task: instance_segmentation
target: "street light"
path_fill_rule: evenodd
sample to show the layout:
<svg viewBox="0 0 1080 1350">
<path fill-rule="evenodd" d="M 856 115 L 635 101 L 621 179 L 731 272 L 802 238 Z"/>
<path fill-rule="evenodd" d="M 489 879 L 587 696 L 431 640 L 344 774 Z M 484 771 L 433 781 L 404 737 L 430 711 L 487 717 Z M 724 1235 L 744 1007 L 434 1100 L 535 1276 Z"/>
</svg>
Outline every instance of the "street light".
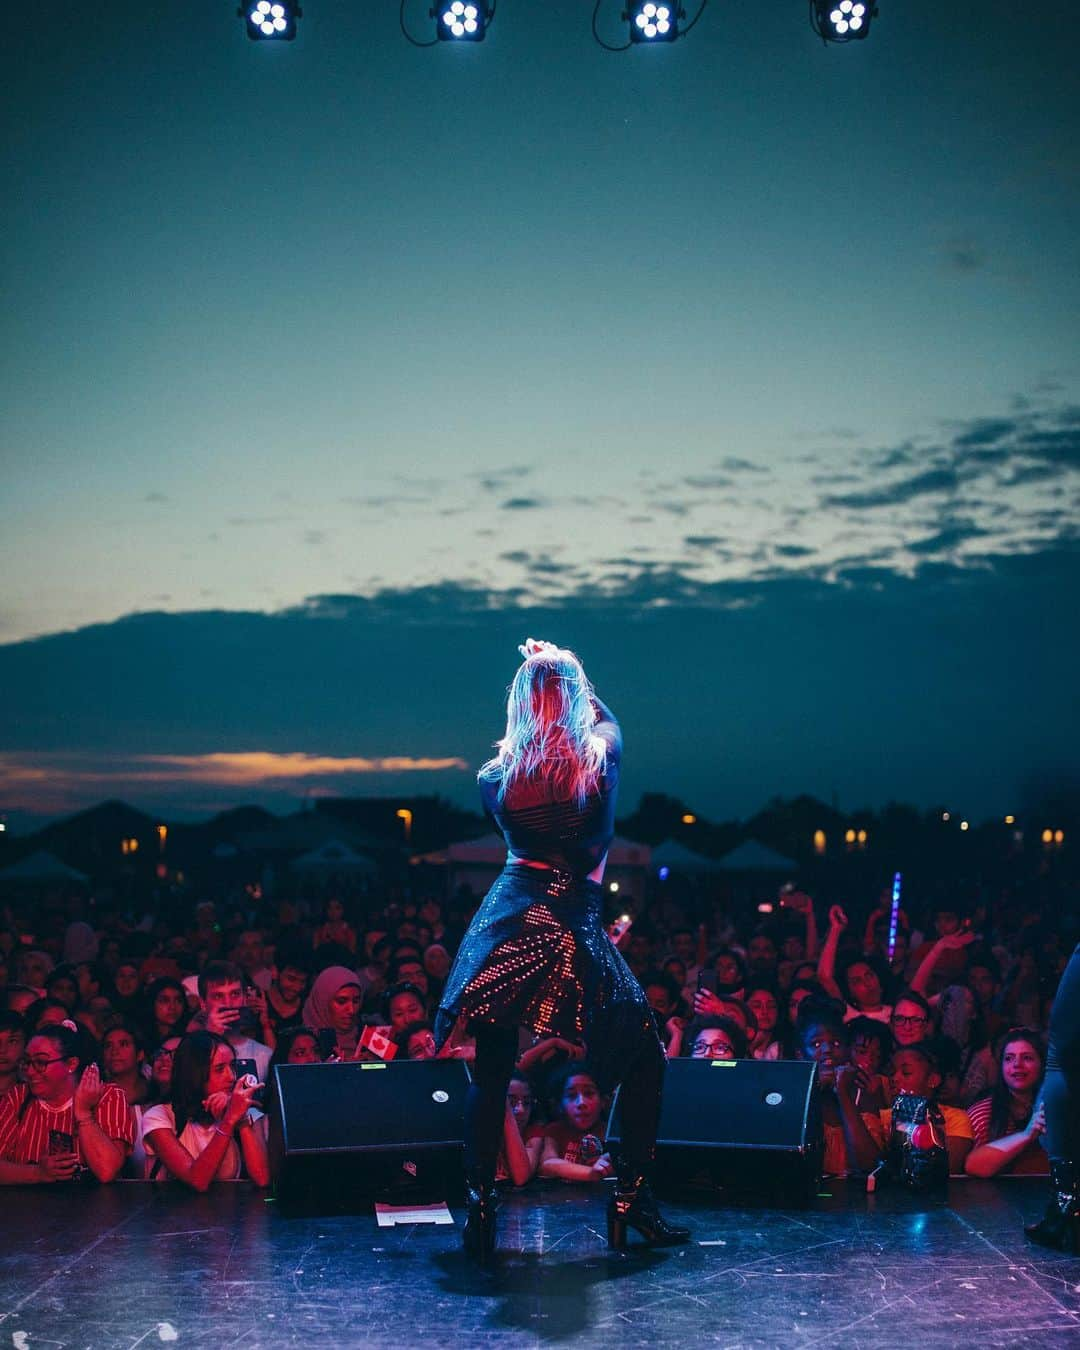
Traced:
<svg viewBox="0 0 1080 1350">
<path fill-rule="evenodd" d="M 402 820 L 404 825 L 404 835 L 406 843 L 410 842 L 413 817 L 413 812 L 407 808 L 401 808 L 396 811 L 396 817 Z"/>
</svg>

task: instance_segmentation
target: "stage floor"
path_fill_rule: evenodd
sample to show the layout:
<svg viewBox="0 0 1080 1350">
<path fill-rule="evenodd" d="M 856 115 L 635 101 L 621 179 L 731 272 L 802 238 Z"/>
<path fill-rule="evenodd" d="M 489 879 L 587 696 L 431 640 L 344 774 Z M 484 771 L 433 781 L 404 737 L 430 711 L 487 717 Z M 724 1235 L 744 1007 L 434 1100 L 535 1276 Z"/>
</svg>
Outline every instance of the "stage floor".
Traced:
<svg viewBox="0 0 1080 1350">
<path fill-rule="evenodd" d="M 713 1196 L 683 1194 L 665 1208 L 694 1227 L 694 1241 L 684 1248 L 616 1255 L 605 1249 L 601 1195 L 586 1189 L 548 1186 L 506 1198 L 501 1216 L 500 1255 L 492 1273 L 476 1272 L 459 1253 L 460 1226 L 378 1229 L 373 1214 L 293 1217 L 243 1183 L 200 1196 L 132 1182 L 85 1194 L 52 1188 L 6 1189 L 0 1196 L 0 1344 L 22 1350 L 61 1346 L 127 1350 L 176 1342 L 179 1347 L 262 1346 L 468 1346 L 506 1342 L 616 1347 L 711 1344 L 730 1346 L 1062 1346 L 1080 1335 L 1080 1260 L 1035 1249 L 1023 1240 L 1020 1222 L 1040 1211 L 1047 1191 L 1045 1180 L 955 1183 L 947 1203 L 929 1204 L 892 1191 L 872 1198 L 834 1182 L 810 1212 L 722 1207 Z"/>
</svg>

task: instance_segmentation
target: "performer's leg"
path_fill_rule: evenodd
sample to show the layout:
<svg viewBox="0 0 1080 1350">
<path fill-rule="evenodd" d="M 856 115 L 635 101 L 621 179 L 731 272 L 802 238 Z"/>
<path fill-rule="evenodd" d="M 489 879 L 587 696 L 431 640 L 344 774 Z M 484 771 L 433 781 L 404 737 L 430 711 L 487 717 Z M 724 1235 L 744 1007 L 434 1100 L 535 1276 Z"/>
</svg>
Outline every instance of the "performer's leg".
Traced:
<svg viewBox="0 0 1080 1350">
<path fill-rule="evenodd" d="M 1044 1220 L 1026 1229 L 1028 1236 L 1038 1242 L 1075 1251 L 1080 1249 L 1080 1150 L 1075 1119 L 1080 1103 L 1080 950 L 1080 946 L 1074 952 L 1061 979 L 1051 1015 L 1046 1070 L 1042 1093 L 1046 1119 L 1045 1147 L 1049 1156 L 1054 1193 Z"/>
<path fill-rule="evenodd" d="M 475 1030 L 476 1054 L 465 1106 L 465 1160 L 468 1214 L 463 1240 L 466 1251 L 475 1258 L 485 1259 L 494 1252 L 496 1215 L 495 1173 L 505 1118 L 507 1089 L 516 1058 L 518 1039 L 517 1028 L 476 1025 Z"/>
<path fill-rule="evenodd" d="M 624 1077 L 619 1096 L 619 1106 L 622 1129 L 620 1159 L 625 1159 L 627 1166 L 646 1173 L 654 1158 L 666 1059 L 658 1039 L 654 1036 L 651 1040 L 645 1039 L 638 1056 Z"/>
<path fill-rule="evenodd" d="M 508 1084 L 516 1061 L 518 1042 L 518 1029 L 478 1024 L 474 1028 L 477 1053 L 472 1068 L 472 1081 L 467 1092 L 464 1117 L 465 1129 L 465 1164 L 467 1176 L 485 1184 L 493 1184 L 504 1125 Z"/>
<path fill-rule="evenodd" d="M 666 1059 L 658 1038 L 652 1033 L 643 1036 L 639 1052 L 622 1080 L 619 1097 L 622 1137 L 616 1160 L 616 1187 L 608 1211 L 608 1244 L 619 1249 L 626 1247 L 627 1227 L 634 1227 L 650 1246 L 674 1245 L 690 1240 L 690 1230 L 669 1223 L 660 1212 L 650 1187 L 649 1178 L 654 1158 Z"/>
</svg>

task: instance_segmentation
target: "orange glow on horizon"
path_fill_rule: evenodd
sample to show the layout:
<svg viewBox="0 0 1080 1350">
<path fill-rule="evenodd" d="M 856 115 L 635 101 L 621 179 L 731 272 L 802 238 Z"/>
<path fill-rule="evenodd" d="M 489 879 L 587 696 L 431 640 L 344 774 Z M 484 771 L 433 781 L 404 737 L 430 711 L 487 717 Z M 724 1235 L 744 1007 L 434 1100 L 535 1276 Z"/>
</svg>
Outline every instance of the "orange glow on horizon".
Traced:
<svg viewBox="0 0 1080 1350">
<path fill-rule="evenodd" d="M 417 757 L 402 755 L 371 757 L 338 757 L 297 752 L 241 751 L 191 755 L 147 755 L 129 756 L 52 752 L 46 753 L 0 754 L 0 772 L 10 797 L 16 799 L 20 789 L 29 794 L 91 788 L 111 789 L 126 785 L 201 785 L 238 788 L 305 782 L 312 779 L 338 778 L 351 775 L 457 771 L 469 770 L 468 762 L 459 757 Z"/>
</svg>

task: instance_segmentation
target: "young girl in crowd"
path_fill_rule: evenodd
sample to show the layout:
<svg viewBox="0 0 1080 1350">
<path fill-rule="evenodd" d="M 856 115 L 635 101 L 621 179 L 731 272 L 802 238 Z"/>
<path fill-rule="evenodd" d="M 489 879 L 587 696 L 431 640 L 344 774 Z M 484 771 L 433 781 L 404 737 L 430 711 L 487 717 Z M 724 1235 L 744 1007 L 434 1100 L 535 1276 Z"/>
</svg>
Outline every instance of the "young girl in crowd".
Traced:
<svg viewBox="0 0 1080 1350">
<path fill-rule="evenodd" d="M 939 1065 L 929 1044 L 925 1041 L 905 1046 L 897 1046 L 892 1057 L 889 1080 L 892 1097 L 907 1094 L 924 1097 L 935 1103 L 942 1080 Z M 966 1112 L 959 1108 L 938 1103 L 944 1122 L 950 1174 L 963 1174 L 966 1160 L 972 1148 L 973 1136 L 972 1128 Z M 887 1138 L 891 1128 L 891 1106 L 881 1111 L 881 1120 Z"/>
<path fill-rule="evenodd" d="M 613 1173 L 612 1163 L 604 1147 L 603 1122 L 604 1100 L 593 1075 L 583 1064 L 571 1062 L 556 1071 L 550 1085 L 550 1096 L 558 1118 L 543 1129 L 543 1141 L 539 1164 L 539 1175 L 571 1182 L 600 1181 Z"/>
<path fill-rule="evenodd" d="M 322 1062 L 317 1034 L 311 1029 L 303 1026 L 282 1030 L 269 1064 L 267 1082 L 271 1083 L 273 1068 L 279 1064 L 306 1064 Z"/>
<path fill-rule="evenodd" d="M 769 981 L 759 980 L 750 982 L 746 1001 L 757 1022 L 757 1028 L 750 1045 L 750 1054 L 753 1059 L 770 1061 L 786 1058 L 780 1025 L 780 997 L 777 988 Z"/>
<path fill-rule="evenodd" d="M 862 1015 L 884 1023 L 890 1022 L 892 1007 L 884 1001 L 889 976 L 887 968 L 873 955 L 859 955 L 844 962 L 839 975 L 839 983 L 836 977 L 837 949 L 841 936 L 848 926 L 848 917 L 840 905 L 832 905 L 829 914 L 829 930 L 822 950 L 817 973 L 818 979 L 829 996 L 845 1003 L 845 1021 Z"/>
<path fill-rule="evenodd" d="M 175 1053 L 170 1102 L 147 1108 L 143 1122 L 146 1152 L 162 1166 L 153 1173 L 156 1179 L 174 1178 L 202 1193 L 216 1180 L 237 1180 L 244 1169 L 255 1184 L 267 1187 L 270 1177 L 266 1145 L 253 1102 L 258 1086 L 236 1078 L 234 1052 L 227 1040 L 210 1032 L 196 1031 L 186 1036 Z"/>
<path fill-rule="evenodd" d="M 155 1046 L 172 1037 L 182 1035 L 190 1018 L 185 991 L 181 983 L 170 977 L 164 977 L 153 982 L 146 991 L 146 1015 L 144 1019 L 151 1045 Z"/>
<path fill-rule="evenodd" d="M 1044 1070 L 1044 1054 L 1040 1034 L 1029 1028 L 1013 1028 L 999 1042 L 998 1081 L 992 1092 L 975 1103 L 967 1110 L 975 1143 L 964 1164 L 968 1173 L 975 1176 L 988 1177 L 1002 1173 L 1046 1174 L 1049 1170 L 1048 1158 L 1041 1144 L 1045 1126 L 1045 1115 L 1038 1097 Z"/>
<path fill-rule="evenodd" d="M 121 1088 L 134 1115 L 136 1131 L 131 1153 L 124 1167 L 124 1177 L 141 1180 L 146 1175 L 146 1155 L 143 1140 L 143 1119 L 145 1107 L 155 1099 L 153 1083 L 144 1073 L 145 1057 L 139 1035 L 131 1025 L 121 1022 L 107 1030 L 102 1041 L 103 1079 Z"/>
<path fill-rule="evenodd" d="M 496 1182 L 504 1184 L 508 1182 L 517 1187 L 524 1186 L 537 1172 L 544 1144 L 543 1128 L 530 1129 L 535 1105 L 535 1092 L 529 1080 L 518 1068 L 513 1074 L 508 1085 L 503 1137 L 496 1168 Z"/>
<path fill-rule="evenodd" d="M 862 1099 L 871 1086 L 868 1075 L 848 1062 L 848 1033 L 840 1011 L 831 1004 L 808 1001 L 800 1010 L 798 1026 L 802 1058 L 814 1061 L 818 1065 L 817 1086 L 824 1131 L 824 1149 L 823 1170 L 825 1174 L 842 1176 L 870 1172 L 880 1159 L 884 1142 L 884 1135 L 874 1106 Z"/>
<path fill-rule="evenodd" d="M 174 1056 L 182 1040 L 182 1036 L 172 1036 L 163 1041 L 154 1051 L 151 1058 L 151 1081 L 156 1099 L 159 1103 L 168 1100 L 170 1093 Z"/>
<path fill-rule="evenodd" d="M 720 1059 L 729 1060 L 745 1058 L 747 1054 L 747 1038 L 739 1024 L 730 1018 L 722 1016 L 695 1017 L 687 1027 L 678 1053 L 685 1057 L 700 1059 Z"/>
</svg>

